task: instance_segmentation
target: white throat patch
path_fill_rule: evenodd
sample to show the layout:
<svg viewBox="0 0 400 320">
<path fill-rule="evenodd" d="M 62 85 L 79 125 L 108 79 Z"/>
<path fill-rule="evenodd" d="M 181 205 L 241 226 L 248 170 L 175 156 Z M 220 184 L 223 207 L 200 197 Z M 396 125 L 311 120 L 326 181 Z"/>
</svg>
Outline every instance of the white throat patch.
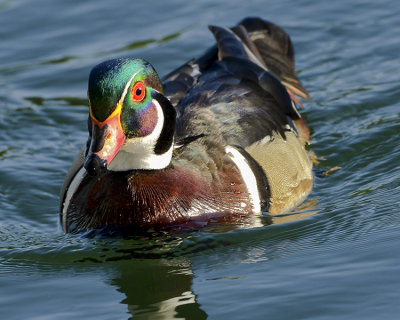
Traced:
<svg viewBox="0 0 400 320">
<path fill-rule="evenodd" d="M 163 154 L 157 154 L 154 152 L 155 146 L 162 131 L 164 124 L 164 116 L 163 111 L 158 101 L 154 100 L 153 101 L 157 111 L 157 123 L 152 133 L 146 136 L 133 138 L 125 141 L 121 148 L 115 157 L 110 163 L 107 168 L 111 171 L 125 171 L 137 169 L 162 169 L 166 167 L 170 164 L 172 158 L 173 144 L 172 142 L 171 147 Z"/>
</svg>

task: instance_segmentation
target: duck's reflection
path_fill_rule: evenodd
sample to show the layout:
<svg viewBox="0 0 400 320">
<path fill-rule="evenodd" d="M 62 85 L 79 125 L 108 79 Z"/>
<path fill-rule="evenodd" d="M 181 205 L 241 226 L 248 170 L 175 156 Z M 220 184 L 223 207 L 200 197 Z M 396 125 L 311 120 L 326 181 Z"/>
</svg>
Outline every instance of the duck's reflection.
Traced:
<svg viewBox="0 0 400 320">
<path fill-rule="evenodd" d="M 202 309 L 192 288 L 193 280 L 192 262 L 190 257 L 210 248 L 211 244 L 205 239 L 198 239 L 189 246 L 181 245 L 186 237 L 191 237 L 190 233 L 185 235 L 168 234 L 162 237 L 154 236 L 147 238 L 123 242 L 122 247 L 114 248 L 113 257 L 109 257 L 107 261 L 113 261 L 118 276 L 111 279 L 111 284 L 127 297 L 120 302 L 126 305 L 134 319 L 206 319 L 208 314 Z M 295 211 L 283 216 L 255 216 L 240 225 L 218 225 L 207 229 L 207 234 L 216 233 L 223 234 L 236 228 L 255 229 L 273 224 L 279 224 L 301 220 L 318 213 L 315 200 L 310 199 Z M 260 252 L 254 253 L 254 244 L 249 248 L 246 255 L 241 258 L 245 259 L 255 259 L 254 255 L 258 256 Z M 266 232 L 264 237 L 260 238 L 263 242 L 273 240 L 274 236 Z M 271 252 L 263 246 L 262 255 L 269 256 L 275 254 L 273 248 Z"/>
<path fill-rule="evenodd" d="M 117 290 L 125 294 L 126 298 L 121 303 L 126 304 L 134 319 L 149 319 L 149 314 L 151 319 L 206 319 L 207 315 L 196 301 L 196 297 L 192 290 L 192 285 L 193 275 L 190 269 L 190 263 L 187 259 L 176 258 L 172 259 L 149 259 L 127 260 L 118 263 L 119 266 L 120 276 L 111 280 L 112 285 L 117 286 Z"/>
<path fill-rule="evenodd" d="M 291 222 L 300 221 L 315 215 L 319 213 L 318 208 L 318 203 L 316 199 L 311 198 L 306 201 L 294 209 L 294 210 L 287 214 L 272 216 L 271 219 L 271 224 L 277 225 L 278 224 L 282 224 Z"/>
</svg>

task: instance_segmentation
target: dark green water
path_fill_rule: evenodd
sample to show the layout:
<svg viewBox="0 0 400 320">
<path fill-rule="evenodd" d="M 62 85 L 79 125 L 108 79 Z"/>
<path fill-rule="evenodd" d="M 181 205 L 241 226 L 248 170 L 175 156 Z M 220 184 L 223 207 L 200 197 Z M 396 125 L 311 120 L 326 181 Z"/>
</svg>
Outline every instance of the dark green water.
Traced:
<svg viewBox="0 0 400 320">
<path fill-rule="evenodd" d="M 376 1 L 269 1 L 169 1 L 135 2 L 126 0 L 104 1 L 2 0 L 0 5 L 0 319 L 206 319 L 398 319 L 400 312 L 400 57 L 400 7 L 396 0 Z M 207 29 L 207 24 L 232 25 L 247 15 L 257 15 L 281 25 L 291 36 L 295 46 L 299 76 L 313 99 L 303 112 L 313 132 L 313 151 L 322 159 L 316 171 L 315 186 L 308 200 L 292 216 L 272 219 L 264 218 L 247 226 L 217 226 L 191 233 L 146 235 L 130 239 L 94 239 L 62 234 L 58 219 L 58 194 L 65 174 L 79 147 L 86 138 L 87 101 L 86 94 L 88 73 L 94 65 L 109 58 L 128 56 L 142 57 L 151 62 L 162 75 L 202 52 L 214 41 Z M 328 176 L 321 174 L 322 169 L 342 167 Z"/>
</svg>

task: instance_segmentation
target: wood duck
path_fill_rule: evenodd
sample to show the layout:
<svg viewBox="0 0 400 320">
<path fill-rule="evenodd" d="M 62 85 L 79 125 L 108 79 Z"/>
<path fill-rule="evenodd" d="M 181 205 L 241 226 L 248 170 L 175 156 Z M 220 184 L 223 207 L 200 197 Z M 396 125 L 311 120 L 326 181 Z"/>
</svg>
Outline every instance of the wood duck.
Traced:
<svg viewBox="0 0 400 320">
<path fill-rule="evenodd" d="M 60 215 L 64 231 L 73 233 L 111 227 L 144 228 L 162 227 L 212 219 L 238 219 L 251 214 L 267 213 L 274 214 L 285 212 L 304 200 L 312 188 L 312 163 L 304 146 L 309 140 L 309 132 L 306 123 L 297 110 L 300 98 L 308 99 L 308 95 L 295 75 L 293 47 L 289 36 L 278 26 L 258 18 L 246 18 L 233 28 L 209 27 L 217 43 L 197 59 L 193 59 L 160 80 L 154 68 L 142 59 L 123 58 L 106 61 L 91 69 L 88 84 L 89 114 L 88 123 L 89 137 L 68 172 L 61 193 Z"/>
</svg>

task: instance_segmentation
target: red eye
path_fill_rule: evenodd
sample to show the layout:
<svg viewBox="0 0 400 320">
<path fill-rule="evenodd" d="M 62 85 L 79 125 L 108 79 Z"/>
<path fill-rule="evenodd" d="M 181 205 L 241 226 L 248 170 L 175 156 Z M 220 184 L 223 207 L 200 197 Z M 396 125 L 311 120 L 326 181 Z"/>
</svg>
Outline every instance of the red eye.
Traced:
<svg viewBox="0 0 400 320">
<path fill-rule="evenodd" d="M 140 102 L 144 99 L 145 95 L 145 88 L 143 82 L 140 82 L 140 81 L 136 83 L 135 84 L 132 89 L 131 95 L 134 102 Z"/>
</svg>

